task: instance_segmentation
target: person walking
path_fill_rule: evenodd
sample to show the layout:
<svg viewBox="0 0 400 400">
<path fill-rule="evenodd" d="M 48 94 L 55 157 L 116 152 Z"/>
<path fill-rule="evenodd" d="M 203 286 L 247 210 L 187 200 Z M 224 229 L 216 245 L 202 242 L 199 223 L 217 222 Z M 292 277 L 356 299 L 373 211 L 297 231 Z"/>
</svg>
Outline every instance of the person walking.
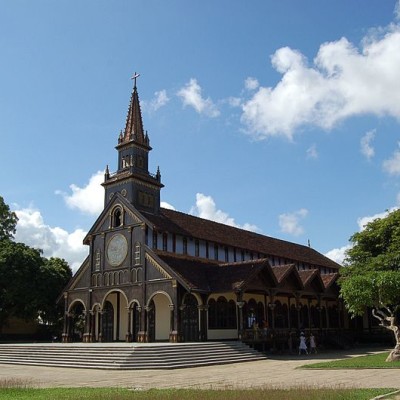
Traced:
<svg viewBox="0 0 400 400">
<path fill-rule="evenodd" d="M 299 351 L 299 355 L 301 355 L 303 351 L 304 352 L 306 353 L 304 354 L 308 354 L 306 342 L 306 340 L 305 336 L 303 332 L 301 332 L 300 336 Z"/>
<path fill-rule="evenodd" d="M 313 334 L 311 333 L 309 341 L 310 343 L 310 354 L 312 353 L 317 354 L 317 350 L 315 338 Z"/>
</svg>

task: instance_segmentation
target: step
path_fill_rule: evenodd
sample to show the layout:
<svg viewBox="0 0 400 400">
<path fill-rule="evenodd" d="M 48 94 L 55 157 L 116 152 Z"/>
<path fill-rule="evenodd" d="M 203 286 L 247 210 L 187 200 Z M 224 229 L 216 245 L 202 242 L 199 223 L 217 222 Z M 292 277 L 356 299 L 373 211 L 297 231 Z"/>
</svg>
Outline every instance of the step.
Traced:
<svg viewBox="0 0 400 400">
<path fill-rule="evenodd" d="M 260 353 L 239 342 L 203 342 L 201 343 L 193 343 L 158 345 L 152 345 L 130 344 L 114 346 L 85 344 L 79 345 L 62 344 L 42 345 L 0 345 L 0 363 L 65 367 L 76 368 L 115 369 L 163 369 L 186 368 L 201 366 L 251 361 L 265 359 L 266 357 Z"/>
</svg>

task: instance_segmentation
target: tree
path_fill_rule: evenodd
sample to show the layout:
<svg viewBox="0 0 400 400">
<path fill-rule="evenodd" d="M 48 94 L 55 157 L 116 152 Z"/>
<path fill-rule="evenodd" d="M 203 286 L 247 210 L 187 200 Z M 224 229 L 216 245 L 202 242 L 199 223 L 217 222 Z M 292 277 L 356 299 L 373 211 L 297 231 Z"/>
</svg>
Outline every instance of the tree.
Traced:
<svg viewBox="0 0 400 400">
<path fill-rule="evenodd" d="M 0 242 L 6 239 L 12 239 L 16 231 L 16 226 L 18 219 L 15 213 L 10 211 L 9 207 L 4 201 L 3 197 L 0 196 Z"/>
<path fill-rule="evenodd" d="M 26 245 L 21 243 L 16 243 L 10 240 L 2 240 L 0 248 L 0 324 L 2 326 L 10 316 L 14 316 L 28 320 L 37 318 L 37 311 L 38 296 L 36 285 L 40 267 L 43 263 L 41 252 Z"/>
<path fill-rule="evenodd" d="M 60 314 L 62 316 L 63 308 L 61 311 L 56 305 L 56 300 L 72 276 L 72 272 L 67 262 L 63 259 L 51 257 L 50 259 L 45 259 L 43 264 L 41 265 L 39 273 L 39 282 L 37 283 L 38 297 L 38 314 L 43 322 L 49 324 L 56 324 L 59 322 Z"/>
<path fill-rule="evenodd" d="M 28 246 L 22 243 L 17 243 L 12 240 L 17 221 L 16 213 L 10 212 L 9 206 L 5 204 L 3 199 L 0 195 L 0 331 L 10 317 L 15 317 L 27 320 L 35 320 L 39 317 L 44 323 L 53 325 L 57 323 L 62 313 L 57 307 L 56 300 L 60 293 L 72 276 L 72 271 L 65 260 L 58 258 L 45 259 L 42 255 L 42 251 Z"/>
<path fill-rule="evenodd" d="M 350 239 L 352 246 L 346 253 L 345 266 L 342 270 L 339 282 L 341 287 L 340 292 L 347 308 L 352 315 L 362 315 L 369 306 L 372 310 L 372 315 L 378 320 L 381 326 L 392 331 L 395 339 L 395 347 L 388 356 L 387 361 L 400 360 L 400 322 L 399 318 L 400 310 L 400 210 L 396 210 L 387 214 L 386 218 L 379 218 L 367 224 L 363 231 L 355 233 Z"/>
<path fill-rule="evenodd" d="M 11 316 L 29 320 L 35 320 L 39 317 L 46 324 L 56 324 L 62 314 L 55 303 L 57 298 L 72 276 L 72 271 L 65 260 L 57 258 L 45 259 L 42 255 L 40 250 L 34 249 L 22 243 L 16 243 L 10 240 L 4 240 L 0 248 L 0 326 L 4 325 Z"/>
</svg>

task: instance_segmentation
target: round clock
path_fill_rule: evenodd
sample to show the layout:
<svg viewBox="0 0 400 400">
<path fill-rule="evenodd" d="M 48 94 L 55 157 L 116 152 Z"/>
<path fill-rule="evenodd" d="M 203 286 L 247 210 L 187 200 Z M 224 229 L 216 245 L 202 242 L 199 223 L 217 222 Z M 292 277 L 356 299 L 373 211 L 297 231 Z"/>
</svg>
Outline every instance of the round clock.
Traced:
<svg viewBox="0 0 400 400">
<path fill-rule="evenodd" d="M 119 266 L 125 259 L 127 255 L 128 251 L 128 244 L 126 238 L 121 234 L 115 234 L 110 240 L 107 247 L 107 256 L 109 263 L 113 266 Z"/>
</svg>

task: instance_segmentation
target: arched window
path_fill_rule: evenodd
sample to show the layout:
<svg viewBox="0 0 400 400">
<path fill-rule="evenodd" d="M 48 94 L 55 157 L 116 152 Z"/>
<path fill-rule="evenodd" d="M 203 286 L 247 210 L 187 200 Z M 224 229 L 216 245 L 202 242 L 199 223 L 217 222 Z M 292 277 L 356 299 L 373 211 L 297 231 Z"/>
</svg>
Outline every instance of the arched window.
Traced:
<svg viewBox="0 0 400 400">
<path fill-rule="evenodd" d="M 116 207 L 113 212 L 112 215 L 112 224 L 111 224 L 113 228 L 118 227 L 123 225 L 123 219 L 122 212 L 120 207 Z"/>
<path fill-rule="evenodd" d="M 217 300 L 211 299 L 208 303 L 209 308 L 208 311 L 208 315 L 209 329 L 237 329 L 236 306 L 234 300 L 227 301 L 226 297 L 220 296 Z"/>
<path fill-rule="evenodd" d="M 135 245 L 134 255 L 135 265 L 140 265 L 142 264 L 141 255 L 141 246 L 140 242 L 136 242 Z"/>
<path fill-rule="evenodd" d="M 216 319 L 217 311 L 216 301 L 214 299 L 210 299 L 208 303 L 209 308 L 208 309 L 208 325 L 209 329 L 216 329 L 217 325 Z"/>
<path fill-rule="evenodd" d="M 298 313 L 295 305 L 293 303 L 290 307 L 290 324 L 291 328 L 299 328 L 298 323 Z"/>
<path fill-rule="evenodd" d="M 317 308 L 313 304 L 310 309 L 311 319 L 311 328 L 320 328 L 320 314 Z"/>
<path fill-rule="evenodd" d="M 310 328 L 310 324 L 308 310 L 308 306 L 306 305 L 302 305 L 300 314 L 301 318 L 301 325 L 300 329 L 303 329 Z"/>
<path fill-rule="evenodd" d="M 98 271 L 100 270 L 101 264 L 101 253 L 100 249 L 97 249 L 95 255 L 95 270 Z"/>
<path fill-rule="evenodd" d="M 254 299 L 250 299 L 245 305 L 243 308 L 244 327 L 248 328 L 252 328 L 255 322 L 260 323 L 261 323 L 264 318 L 264 317 L 259 321 L 257 321 L 257 303 Z"/>
</svg>

